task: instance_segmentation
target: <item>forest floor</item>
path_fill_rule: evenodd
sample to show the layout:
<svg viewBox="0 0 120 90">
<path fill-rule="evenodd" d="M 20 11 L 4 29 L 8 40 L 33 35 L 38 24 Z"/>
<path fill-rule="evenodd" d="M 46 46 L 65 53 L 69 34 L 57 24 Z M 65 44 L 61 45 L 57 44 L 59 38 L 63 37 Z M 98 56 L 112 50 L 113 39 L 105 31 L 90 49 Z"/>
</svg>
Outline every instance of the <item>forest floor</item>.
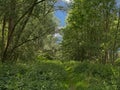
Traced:
<svg viewBox="0 0 120 90">
<path fill-rule="evenodd" d="M 27 62 L 8 64 L 0 64 L 0 90 L 120 90 L 120 68 L 119 66 L 115 66 L 108 64 L 105 65 L 97 63 L 90 62 L 86 62 L 68 61 L 62 62 L 58 60 L 39 60 L 32 62 Z"/>
</svg>

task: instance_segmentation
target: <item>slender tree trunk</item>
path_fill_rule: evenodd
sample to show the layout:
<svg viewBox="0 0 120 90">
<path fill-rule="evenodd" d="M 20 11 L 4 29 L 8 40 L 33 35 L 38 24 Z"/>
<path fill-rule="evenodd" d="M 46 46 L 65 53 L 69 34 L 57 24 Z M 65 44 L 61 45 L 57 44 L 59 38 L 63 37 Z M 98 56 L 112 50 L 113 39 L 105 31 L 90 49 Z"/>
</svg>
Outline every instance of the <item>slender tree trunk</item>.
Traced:
<svg viewBox="0 0 120 90">
<path fill-rule="evenodd" d="M 108 50 L 109 52 L 108 48 L 108 44 L 107 46 L 108 41 L 108 37 L 109 39 L 108 34 L 110 29 L 109 26 L 110 26 L 109 13 L 110 11 L 108 9 L 107 7 L 105 11 L 103 11 L 104 13 L 104 19 L 105 17 L 104 23 L 104 27 L 105 37 L 104 44 L 105 42 L 104 51 L 104 57 L 103 61 L 104 59 L 103 63 L 106 64 L 108 61 Z M 108 6 L 106 4 L 105 2 L 105 6 Z"/>
<path fill-rule="evenodd" d="M 70 90 L 76 90 L 75 85 L 72 83 L 71 82 L 69 89 Z"/>
<path fill-rule="evenodd" d="M 7 36 L 7 41 L 6 46 L 4 50 L 2 61 L 3 62 L 4 62 L 8 59 L 11 59 L 9 58 L 8 58 L 10 53 L 8 51 L 10 50 L 7 50 L 11 48 L 10 45 L 12 43 L 12 39 L 13 35 L 11 35 L 13 31 L 13 29 L 15 22 L 15 15 L 16 15 L 15 11 L 16 7 L 16 3 L 15 0 L 14 1 L 13 3 L 13 0 L 11 0 L 9 5 L 8 18 L 8 29 L 7 33 L 8 31 Z"/>
<path fill-rule="evenodd" d="M 6 21 L 6 17 L 4 15 L 3 20 L 2 31 L 2 36 L 1 34 L 2 38 L 2 39 L 1 52 L 1 61 L 2 59 L 3 60 L 3 56 L 5 45 L 5 37 L 4 39 L 5 31 Z M 2 62 L 3 62 L 3 61 L 2 61 Z"/>
<path fill-rule="evenodd" d="M 119 32 L 120 20 L 120 10 L 119 10 L 118 23 L 117 22 L 116 30 L 114 38 L 113 49 L 111 50 L 113 50 L 112 54 L 113 58 L 112 57 L 112 62 L 113 64 L 116 56 L 115 52 L 117 47 L 116 48 L 117 44 L 117 40 L 118 34 L 117 33 Z"/>
</svg>

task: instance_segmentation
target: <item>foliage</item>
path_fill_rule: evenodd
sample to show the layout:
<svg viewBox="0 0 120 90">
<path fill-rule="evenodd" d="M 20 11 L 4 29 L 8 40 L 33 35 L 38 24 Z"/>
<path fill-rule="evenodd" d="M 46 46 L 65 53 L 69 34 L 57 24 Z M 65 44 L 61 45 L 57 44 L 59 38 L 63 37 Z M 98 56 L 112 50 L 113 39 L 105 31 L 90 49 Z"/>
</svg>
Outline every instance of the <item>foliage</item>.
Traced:
<svg viewBox="0 0 120 90">
<path fill-rule="evenodd" d="M 114 75 L 114 70 L 119 73 L 119 70 L 116 71 L 116 67 L 115 69 L 112 65 L 105 65 L 97 63 L 98 64 L 94 63 L 88 62 L 82 62 L 84 63 L 80 63 L 75 66 L 72 73 L 72 81 L 76 90 L 82 90 L 80 89 L 87 90 L 119 90 L 118 86 L 120 85 L 117 84 L 119 80 L 116 80 L 120 77 L 118 75 L 117 77 L 115 73 Z M 117 78 L 117 79 L 115 78 L 116 76 Z"/>
<path fill-rule="evenodd" d="M 116 7 L 115 0 L 75 0 L 70 4 L 71 8 L 69 15 L 67 19 L 67 26 L 60 31 L 56 29 L 57 21 L 52 12 L 56 9 L 64 9 L 60 6 L 55 4 L 57 0 L 0 0 L 0 62 L 0 90 L 120 90 L 120 60 L 117 56 L 116 50 L 120 48 L 120 27 L 119 29 L 120 23 L 120 10 Z M 63 35 L 63 39 L 62 43 L 58 43 L 54 33 Z M 61 35 L 60 37 L 61 41 L 62 39 Z M 78 59 L 80 61 L 74 61 Z M 59 59 L 60 60 L 54 60 Z"/>
<path fill-rule="evenodd" d="M 37 60 L 33 62 L 16 63 L 8 64 L 0 64 L 0 90 L 5 90 L 3 89 L 12 90 L 42 90 L 70 90 L 68 89 L 83 90 L 119 90 L 120 74 L 120 67 L 107 64 L 105 65 L 99 63 L 87 62 L 82 62 L 70 61 L 62 62 L 58 60 L 54 61 L 56 60 L 50 61 L 52 60 Z"/>
<path fill-rule="evenodd" d="M 117 58 L 115 61 L 115 65 L 118 65 L 119 67 L 120 63 L 120 58 Z"/>
<path fill-rule="evenodd" d="M 52 63 L 48 62 L 49 63 L 41 62 L 37 62 L 33 64 L 30 63 L 13 65 L 15 64 L 12 65 L 12 66 L 8 64 L 9 65 L 1 65 L 0 70 L 0 90 L 6 89 L 11 90 L 11 89 L 14 90 L 35 90 L 33 89 L 38 90 L 66 90 L 67 87 L 66 87 L 64 83 L 66 79 L 66 73 L 63 67 L 57 64 Z M 30 65 L 28 66 L 27 64 L 28 64 Z"/>
<path fill-rule="evenodd" d="M 50 0 L 52 1 L 46 0 L 40 0 L 42 1 L 36 0 L 31 0 L 27 1 L 23 0 L 14 0 L 14 3 L 12 0 L 6 1 L 4 1 L 0 0 L 0 15 L 1 13 L 0 20 L 0 50 L 0 58 L 2 62 L 7 62 L 10 58 L 10 61 L 22 60 L 26 60 L 28 59 L 27 57 L 32 60 L 36 55 L 38 50 L 43 50 L 45 38 L 49 35 L 53 35 L 55 30 L 56 25 L 57 25 L 56 21 L 57 21 L 52 12 L 54 11 L 54 5 L 56 2 L 56 0 Z"/>
<path fill-rule="evenodd" d="M 64 59 L 73 60 L 78 60 L 82 61 L 87 59 L 92 60 L 90 59 L 94 60 L 98 59 L 99 60 L 103 63 L 111 62 L 113 63 L 116 58 L 116 51 L 118 48 L 120 44 L 118 41 L 120 39 L 118 34 L 120 33 L 119 29 L 119 21 L 120 19 L 118 14 L 119 12 L 117 8 L 116 7 L 115 0 L 88 0 L 74 0 L 74 1 L 69 12 L 67 20 L 67 25 L 65 29 L 64 27 L 63 34 L 63 40 L 62 44 L 63 54 Z M 115 22 L 116 20 L 116 24 Z"/>
</svg>

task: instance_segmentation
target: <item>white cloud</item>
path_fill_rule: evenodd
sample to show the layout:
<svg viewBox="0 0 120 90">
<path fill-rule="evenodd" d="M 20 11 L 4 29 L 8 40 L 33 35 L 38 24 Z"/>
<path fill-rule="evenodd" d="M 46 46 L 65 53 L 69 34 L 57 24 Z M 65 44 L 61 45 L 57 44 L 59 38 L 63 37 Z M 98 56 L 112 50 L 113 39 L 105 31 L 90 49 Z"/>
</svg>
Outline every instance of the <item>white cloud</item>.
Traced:
<svg viewBox="0 0 120 90">
<path fill-rule="evenodd" d="M 68 3 L 69 3 L 73 0 L 62 0 Z"/>
<path fill-rule="evenodd" d="M 65 0 L 66 2 L 70 2 L 70 0 Z"/>
</svg>

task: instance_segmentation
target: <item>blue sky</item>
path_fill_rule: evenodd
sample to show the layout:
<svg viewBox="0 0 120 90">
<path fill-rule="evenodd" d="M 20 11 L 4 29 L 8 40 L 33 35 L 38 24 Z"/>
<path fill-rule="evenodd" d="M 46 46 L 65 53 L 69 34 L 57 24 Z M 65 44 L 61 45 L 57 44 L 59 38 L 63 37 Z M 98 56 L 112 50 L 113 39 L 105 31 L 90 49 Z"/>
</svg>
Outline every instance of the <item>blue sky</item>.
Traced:
<svg viewBox="0 0 120 90">
<path fill-rule="evenodd" d="M 64 27 L 66 25 L 65 22 L 65 21 L 67 14 L 65 11 L 60 10 L 56 10 L 54 13 L 54 14 L 58 19 L 60 21 L 60 25 L 58 26 Z M 66 6 L 66 3 L 61 0 L 60 0 L 54 5 L 57 6 Z"/>
<path fill-rule="evenodd" d="M 119 6 L 120 8 L 119 4 L 120 6 L 120 0 L 116 0 L 118 8 Z"/>
<path fill-rule="evenodd" d="M 68 13 L 61 11 L 63 12 L 59 11 L 57 11 L 56 10 L 55 15 L 58 19 L 60 21 L 60 25 L 58 26 L 63 26 L 63 28 L 66 24 L 65 25 L 65 21 L 67 14 Z"/>
</svg>

